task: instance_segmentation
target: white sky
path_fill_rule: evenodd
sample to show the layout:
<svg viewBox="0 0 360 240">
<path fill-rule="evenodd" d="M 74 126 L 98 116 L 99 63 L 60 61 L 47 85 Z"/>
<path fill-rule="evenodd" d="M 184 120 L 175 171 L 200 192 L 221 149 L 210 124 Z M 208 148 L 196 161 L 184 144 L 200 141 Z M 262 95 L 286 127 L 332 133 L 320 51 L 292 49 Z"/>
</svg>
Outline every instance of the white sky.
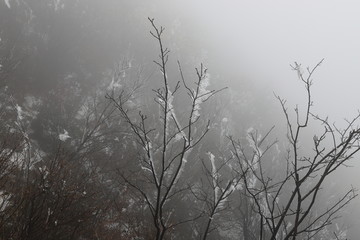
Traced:
<svg viewBox="0 0 360 240">
<path fill-rule="evenodd" d="M 268 84 L 271 91 L 275 91 L 284 96 L 291 91 L 291 96 L 298 96 L 300 100 L 303 93 L 299 89 L 294 72 L 290 71 L 289 64 L 297 61 L 305 66 L 313 66 L 324 57 L 324 63 L 315 76 L 314 95 L 318 111 L 333 116 L 337 121 L 345 116 L 350 117 L 354 115 L 359 107 L 360 96 L 358 96 L 359 83 L 360 49 L 360 4 L 356 1 L 290 1 L 286 0 L 268 1 L 244 1 L 226 0 L 224 1 L 206 1 L 213 4 L 202 2 L 203 11 L 198 11 L 197 20 L 207 26 L 208 36 L 214 47 L 221 48 L 224 55 L 222 57 L 232 63 L 232 67 L 247 71 L 257 79 L 261 85 Z"/>
<path fill-rule="evenodd" d="M 322 116 L 329 116 L 331 121 L 335 121 L 340 125 L 343 119 L 355 116 L 360 106 L 360 1 L 352 1 L 307 0 L 303 1 L 277 0 L 209 0 L 193 1 L 187 1 L 167 3 L 175 7 L 180 13 L 180 18 L 188 18 L 192 25 L 194 38 L 202 44 L 208 54 L 209 61 L 216 58 L 214 62 L 228 68 L 232 75 L 240 78 L 224 79 L 228 87 L 241 88 L 241 76 L 246 76 L 260 86 L 265 86 L 270 95 L 273 91 L 289 100 L 289 107 L 304 100 L 305 94 L 301 83 L 297 80 L 296 73 L 290 70 L 290 64 L 296 61 L 305 66 L 315 66 L 322 58 L 326 59 L 314 76 L 313 99 L 315 103 L 314 110 Z M 335 181 L 345 181 L 344 188 L 352 184 L 359 189 L 359 164 L 358 159 L 352 164 L 358 167 L 346 169 L 336 176 Z M 355 235 L 356 226 L 360 222 L 354 222 L 352 235 Z M 359 214 L 356 210 L 360 204 L 357 198 L 354 211 Z M 164 9 L 171 9 L 165 3 Z"/>
</svg>

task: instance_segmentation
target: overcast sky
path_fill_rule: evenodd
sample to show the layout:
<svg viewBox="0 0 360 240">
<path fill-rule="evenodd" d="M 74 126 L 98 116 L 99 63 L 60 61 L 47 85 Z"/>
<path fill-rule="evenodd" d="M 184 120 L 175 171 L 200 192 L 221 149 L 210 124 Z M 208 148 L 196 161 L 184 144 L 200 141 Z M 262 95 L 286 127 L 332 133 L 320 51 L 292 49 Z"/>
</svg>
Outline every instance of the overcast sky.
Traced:
<svg viewBox="0 0 360 240">
<path fill-rule="evenodd" d="M 269 93 L 275 92 L 289 99 L 289 103 L 293 104 L 303 100 L 304 94 L 301 83 L 297 80 L 296 75 L 289 66 L 296 61 L 306 68 L 315 66 L 321 59 L 325 59 L 323 63 L 314 76 L 313 96 L 315 104 L 314 110 L 322 115 L 329 115 L 332 119 L 340 124 L 344 117 L 350 118 L 356 114 L 359 107 L 358 85 L 359 80 L 358 67 L 360 63 L 360 4 L 356 1 L 328 1 L 322 0 L 312 1 L 308 0 L 302 1 L 274 0 L 270 1 L 260 0 L 255 1 L 239 0 L 196 0 L 174 1 L 156 0 L 143 4 L 138 0 L 138 8 L 137 21 L 142 22 L 145 15 L 156 18 L 158 24 L 164 25 L 172 33 L 169 38 L 170 47 L 176 59 L 188 58 L 191 54 L 197 61 L 203 61 L 209 66 L 210 72 L 216 75 L 220 74 L 220 80 L 233 89 L 240 88 L 243 81 L 250 81 L 260 87 L 266 88 Z M 148 32 L 149 27 L 146 21 L 143 26 L 139 27 L 139 37 L 149 39 Z"/>
<path fill-rule="evenodd" d="M 232 71 L 239 71 L 239 75 L 249 74 L 252 79 L 256 79 L 260 85 L 266 85 L 282 95 L 289 91 L 294 90 L 300 94 L 295 74 L 290 69 L 289 65 L 295 61 L 302 63 L 304 67 L 313 66 L 324 57 L 324 64 L 317 72 L 314 79 L 314 93 L 316 109 L 325 114 L 329 114 L 338 120 L 345 116 L 350 117 L 354 115 L 359 107 L 358 97 L 360 54 L 360 4 L 356 1 L 287 1 L 283 0 L 263 1 L 223 0 L 225 1 L 182 1 L 181 5 L 184 7 L 182 17 L 194 18 L 194 35 L 203 42 L 209 57 L 216 58 Z M 235 78 L 232 83 L 236 84 Z"/>
<path fill-rule="evenodd" d="M 359 83 L 360 51 L 360 3 L 356 1 L 307 0 L 303 1 L 275 0 L 270 1 L 224 0 L 210 0 L 194 1 L 158 1 L 155 8 L 149 11 L 149 15 L 159 19 L 160 23 L 164 25 L 170 24 L 172 28 L 177 25 L 178 38 L 174 37 L 174 41 L 179 45 L 180 51 L 189 47 L 189 42 L 201 47 L 199 59 L 204 60 L 210 65 L 210 72 L 221 73 L 219 80 L 233 89 L 241 89 L 244 78 L 270 94 L 274 91 L 289 100 L 289 105 L 303 102 L 305 95 L 303 86 L 297 79 L 296 73 L 292 71 L 289 65 L 296 61 L 306 67 L 313 67 L 324 57 L 324 62 L 314 75 L 313 97 L 314 103 L 314 111 L 324 117 L 329 116 L 331 121 L 341 125 L 344 118 L 350 119 L 356 115 L 360 105 Z M 335 177 L 334 181 L 344 181 L 344 189 L 351 184 L 360 189 L 360 179 L 359 174 L 360 168 L 359 159 L 355 159 L 352 163 L 356 167 L 342 171 Z M 358 198 L 352 211 L 355 211 L 352 231 L 353 237 L 358 235 L 356 228 L 360 205 Z"/>
</svg>

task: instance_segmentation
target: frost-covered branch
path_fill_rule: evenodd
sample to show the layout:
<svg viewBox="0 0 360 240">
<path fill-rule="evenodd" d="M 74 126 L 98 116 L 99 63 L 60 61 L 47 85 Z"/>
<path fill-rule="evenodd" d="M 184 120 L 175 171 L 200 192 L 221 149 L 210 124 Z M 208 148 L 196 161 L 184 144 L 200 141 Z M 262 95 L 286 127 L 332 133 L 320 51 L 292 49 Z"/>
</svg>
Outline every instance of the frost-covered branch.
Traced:
<svg viewBox="0 0 360 240">
<path fill-rule="evenodd" d="M 156 25 L 154 19 L 149 18 L 152 28 L 151 35 L 156 39 L 159 49 L 159 57 L 154 62 L 159 69 L 161 76 L 162 87 L 152 90 L 155 95 L 154 102 L 159 110 L 159 116 L 155 117 L 161 121 L 151 122 L 149 117 L 140 111 L 138 117 L 134 118 L 126 108 L 126 97 L 122 91 L 116 99 L 113 95 L 108 95 L 108 97 L 118 110 L 123 118 L 130 128 L 137 143 L 141 150 L 139 154 L 141 159 L 139 172 L 142 174 L 133 180 L 130 175 L 121 174 L 127 184 L 138 191 L 147 204 L 151 213 L 157 240 L 164 238 L 169 229 L 184 223 L 189 222 L 189 219 L 198 219 L 197 215 L 184 219 L 175 219 L 172 217 L 177 211 L 171 208 L 172 201 L 185 191 L 190 191 L 184 178 L 183 178 L 185 166 L 192 151 L 204 138 L 210 129 L 210 120 L 204 122 L 200 120 L 201 112 L 201 105 L 220 91 L 212 90 L 208 90 L 209 84 L 209 76 L 206 69 L 201 64 L 200 69 L 196 69 L 196 81 L 194 89 L 187 85 L 185 81 L 184 76 L 179 64 L 180 75 L 183 84 L 189 96 L 189 101 L 190 111 L 186 114 L 179 111 L 175 104 L 175 100 L 181 85 L 181 81 L 178 81 L 173 84 L 168 75 L 168 67 L 170 50 L 164 46 L 163 39 L 164 28 Z M 147 180 L 145 185 L 138 184 L 142 178 Z"/>
<path fill-rule="evenodd" d="M 312 98 L 311 94 L 312 76 L 323 60 L 312 69 L 308 68 L 305 74 L 300 65 L 296 63 L 292 67 L 297 73 L 299 78 L 305 85 L 307 99 L 305 112 L 301 114 L 299 108 L 295 107 L 295 120 L 292 121 L 284 99 L 276 96 L 280 103 L 285 117 L 290 148 L 284 160 L 284 166 L 282 175 L 277 169 L 278 174 L 270 175 L 263 165 L 266 164 L 265 153 L 274 146 L 274 142 L 265 147 L 262 146 L 264 141 L 255 134 L 248 134 L 249 146 L 253 153 L 249 154 L 239 141 L 230 138 L 233 148 L 232 152 L 239 163 L 239 172 L 244 175 L 243 182 L 247 195 L 254 203 L 260 226 L 258 235 L 260 239 L 295 239 L 307 236 L 314 236 L 329 225 L 337 217 L 337 213 L 343 209 L 357 194 L 354 189 L 345 193 L 343 197 L 333 202 L 315 216 L 311 214 L 319 200 L 321 191 L 327 178 L 341 166 L 347 163 L 360 149 L 360 131 L 358 125 L 359 114 L 352 120 L 347 122 L 347 126 L 342 130 L 330 124 L 327 118 L 322 118 L 312 112 Z M 317 122 L 324 126 L 324 132 L 319 136 L 315 135 L 311 141 L 313 145 L 313 153 L 311 157 L 299 155 L 303 147 L 300 144 L 301 133 L 313 122 Z M 328 145 L 328 138 L 332 144 Z"/>
</svg>

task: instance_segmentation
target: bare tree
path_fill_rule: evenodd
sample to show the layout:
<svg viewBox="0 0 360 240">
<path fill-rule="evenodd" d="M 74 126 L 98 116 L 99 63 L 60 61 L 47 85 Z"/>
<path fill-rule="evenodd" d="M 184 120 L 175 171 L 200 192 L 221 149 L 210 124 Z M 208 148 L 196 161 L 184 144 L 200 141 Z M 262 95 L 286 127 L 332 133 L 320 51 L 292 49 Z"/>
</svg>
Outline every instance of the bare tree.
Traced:
<svg viewBox="0 0 360 240">
<path fill-rule="evenodd" d="M 347 121 L 347 125 L 343 130 L 330 123 L 327 118 L 322 118 L 312 112 L 312 100 L 311 95 L 312 77 L 315 71 L 323 61 L 320 61 L 313 69 L 307 68 L 305 74 L 299 63 L 291 67 L 297 72 L 299 78 L 305 86 L 307 97 L 306 109 L 302 117 L 298 107 L 295 108 L 295 121 L 292 121 L 284 99 L 276 96 L 280 103 L 286 120 L 287 128 L 287 137 L 290 145 L 283 163 L 283 173 L 271 174 L 267 171 L 266 164 L 267 152 L 274 146 L 275 142 L 265 145 L 271 130 L 262 138 L 255 130 L 249 133 L 251 154 L 240 142 L 230 138 L 233 146 L 232 151 L 239 163 L 239 171 L 244 177 L 242 183 L 245 189 L 245 193 L 253 205 L 253 210 L 258 220 L 258 226 L 257 239 L 312 239 L 325 228 L 332 224 L 333 220 L 337 218 L 337 213 L 342 209 L 353 199 L 358 195 L 353 187 L 341 197 L 330 204 L 322 205 L 319 201 L 320 193 L 325 184 L 325 180 L 340 167 L 347 163 L 360 149 L 360 129 L 357 124 L 360 113 L 352 121 Z M 320 123 L 324 128 L 320 136 L 314 135 L 313 140 L 313 153 L 301 156 L 302 147 L 300 143 L 301 135 L 309 126 L 311 121 Z"/>
<path fill-rule="evenodd" d="M 23 164 L 24 156 L 27 153 L 23 150 L 26 148 L 26 143 L 22 134 L 11 126 L 7 125 L 5 120 L 2 117 L 1 119 L 4 125 L 0 131 L 1 136 L 0 151 L 0 231 L 4 232 L 4 229 L 8 227 L 9 221 L 16 213 L 20 207 L 23 201 L 17 202 L 13 201 L 14 195 L 13 191 L 15 182 L 13 177 L 18 174 L 19 169 Z"/>
<path fill-rule="evenodd" d="M 2 102 L 0 118 L 3 124 L 0 129 L 1 142 L 0 149 L 0 233 L 0 239 L 72 239 L 80 237 L 92 237 L 97 234 L 95 226 L 104 225 L 110 200 L 106 197 L 108 189 L 104 184 L 107 178 L 104 171 L 100 170 L 102 160 L 108 158 L 106 148 L 117 126 L 111 126 L 110 121 L 117 122 L 114 116 L 114 106 L 102 97 L 102 102 L 97 98 L 88 98 L 84 105 L 79 109 L 77 119 L 81 124 L 75 127 L 71 126 L 71 131 L 59 134 L 52 132 L 53 148 L 48 152 L 44 152 L 30 136 L 31 131 L 30 124 L 32 116 L 25 107 L 20 107 L 11 96 L 1 93 Z"/>
<path fill-rule="evenodd" d="M 163 44 L 162 38 L 164 30 L 163 26 L 159 28 L 155 25 L 154 19 L 149 19 L 153 29 L 150 33 L 157 40 L 160 49 L 159 60 L 154 62 L 159 68 L 162 75 L 162 87 L 154 90 L 155 96 L 154 100 L 159 109 L 160 126 L 155 125 L 151 126 L 148 120 L 148 116 L 140 111 L 138 119 L 132 119 L 130 113 L 126 107 L 123 94 L 116 98 L 110 95 L 107 96 L 115 105 L 132 130 L 137 144 L 141 149 L 140 158 L 141 160 L 139 172 L 128 173 L 120 172 L 123 179 L 126 183 L 137 191 L 145 202 L 150 213 L 155 230 L 154 239 L 164 239 L 166 233 L 180 224 L 191 221 L 199 216 L 191 216 L 185 219 L 175 219 L 176 211 L 175 206 L 171 206 L 175 199 L 181 197 L 181 193 L 188 190 L 187 184 L 184 184 L 182 177 L 184 168 L 191 152 L 201 141 L 209 130 L 210 122 L 206 120 L 204 125 L 200 129 L 199 127 L 202 123 L 200 115 L 200 105 L 219 91 L 207 90 L 208 84 L 208 78 L 207 69 L 202 65 L 196 71 L 197 78 L 194 89 L 187 85 L 179 63 L 179 67 L 182 83 L 190 99 L 189 103 L 190 107 L 188 114 L 183 122 L 178 118 L 174 103 L 176 96 L 181 84 L 180 80 L 172 88 L 168 76 L 167 67 L 169 55 L 169 51 Z M 130 175 L 136 174 L 136 179 Z"/>
<path fill-rule="evenodd" d="M 224 216 L 220 214 L 231 210 L 232 203 L 230 197 L 235 191 L 242 176 L 233 171 L 232 170 L 232 158 L 228 158 L 224 159 L 218 156 L 218 160 L 213 153 L 209 152 L 207 153 L 210 164 L 202 160 L 203 172 L 197 184 L 190 188 L 192 193 L 195 198 L 194 203 L 198 202 L 201 207 L 199 210 L 203 216 L 201 220 L 202 229 L 197 230 L 202 240 L 206 240 L 212 231 L 221 229 L 220 221 L 224 220 Z M 226 223 L 229 225 L 230 219 L 227 219 Z"/>
</svg>

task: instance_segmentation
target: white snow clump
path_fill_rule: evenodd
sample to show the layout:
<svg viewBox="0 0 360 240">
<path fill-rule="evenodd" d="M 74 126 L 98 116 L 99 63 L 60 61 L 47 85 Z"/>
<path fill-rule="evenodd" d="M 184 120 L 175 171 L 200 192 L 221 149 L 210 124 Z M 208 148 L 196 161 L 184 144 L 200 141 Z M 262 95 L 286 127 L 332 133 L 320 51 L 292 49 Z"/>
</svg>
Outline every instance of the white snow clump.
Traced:
<svg viewBox="0 0 360 240">
<path fill-rule="evenodd" d="M 59 139 L 64 142 L 69 138 L 71 138 L 66 130 L 64 128 L 64 133 L 59 134 Z"/>
</svg>

